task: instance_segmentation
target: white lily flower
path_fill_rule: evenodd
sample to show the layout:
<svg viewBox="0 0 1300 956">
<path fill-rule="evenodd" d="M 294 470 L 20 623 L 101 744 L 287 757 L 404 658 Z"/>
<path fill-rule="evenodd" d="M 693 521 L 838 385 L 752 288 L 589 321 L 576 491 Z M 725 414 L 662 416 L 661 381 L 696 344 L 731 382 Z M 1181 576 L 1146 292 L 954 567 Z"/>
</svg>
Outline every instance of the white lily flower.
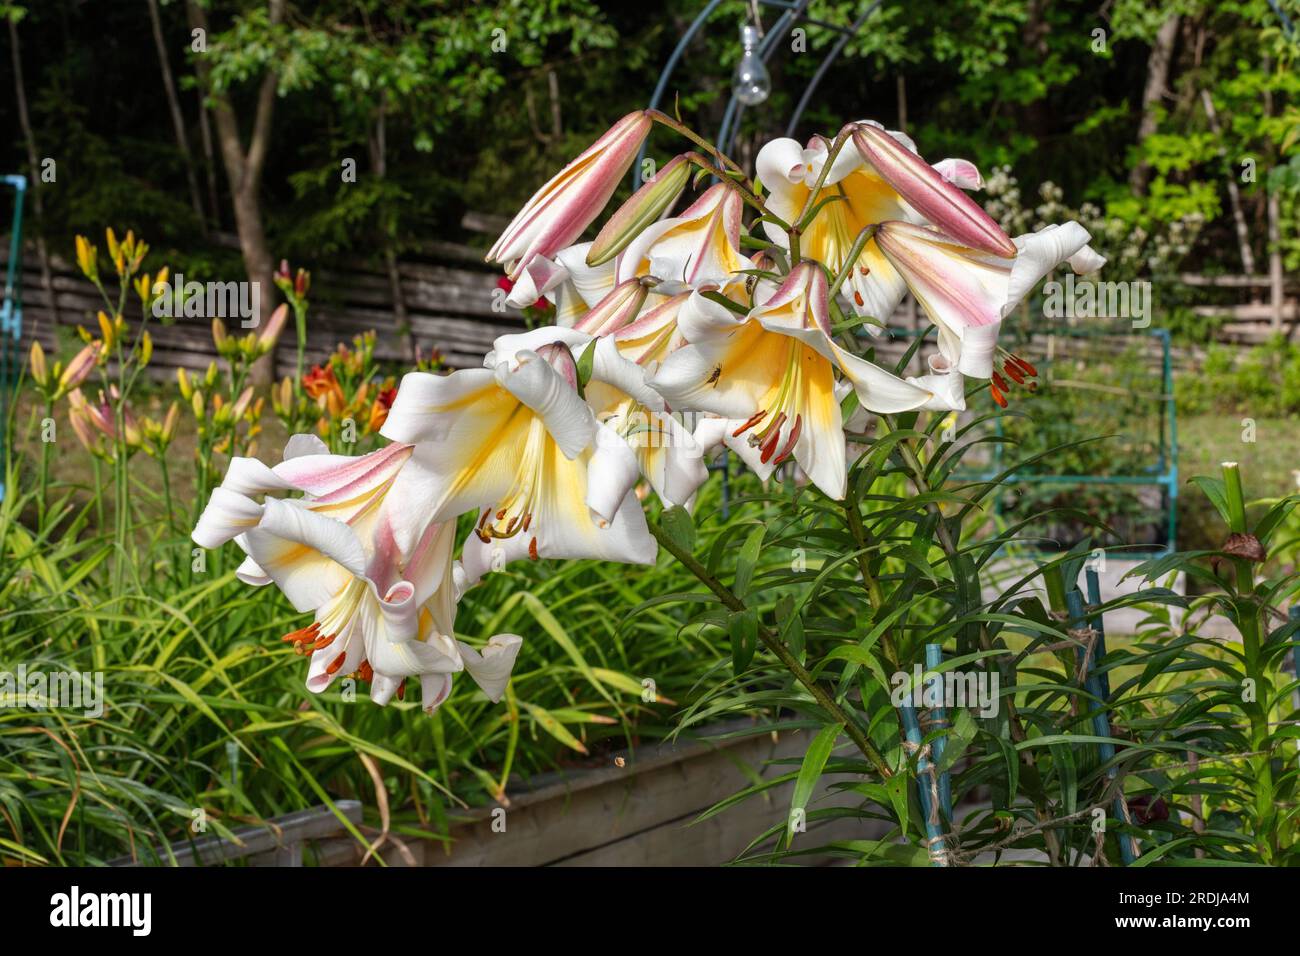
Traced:
<svg viewBox="0 0 1300 956">
<path fill-rule="evenodd" d="M 651 323 L 638 329 L 639 322 L 615 332 L 589 335 L 576 329 L 544 328 L 498 338 L 484 362 L 491 367 L 502 361 L 516 361 L 520 352 L 535 351 L 556 343 L 564 346 L 573 354 L 582 355 L 588 347 L 593 348 L 591 376 L 584 389 L 584 399 L 602 428 L 601 441 L 620 440 L 635 457 L 639 471 L 666 505 L 684 504 L 708 477 L 701 449 L 680 419 L 667 411 L 663 398 L 648 383 L 648 372 L 658 365 L 652 356 L 674 339 L 675 310 L 647 317 Z M 626 339 L 628 353 L 620 336 L 627 328 L 636 333 Z M 645 362 L 633 361 L 628 354 L 639 355 Z"/>
<path fill-rule="evenodd" d="M 400 491 L 410 508 L 432 522 L 448 521 L 467 511 L 481 509 L 480 520 L 462 553 L 466 587 L 477 581 L 484 571 L 523 557 L 594 558 L 632 563 L 653 563 L 658 552 L 633 491 L 638 474 L 636 457 L 624 442 L 597 419 L 578 393 L 576 364 L 562 336 L 585 336 L 576 330 L 548 329 L 500 339 L 490 356 L 492 368 L 461 370 L 445 376 L 411 372 L 404 378 L 381 433 L 392 440 L 421 443 Z"/>
<path fill-rule="evenodd" d="M 330 455 L 313 436 L 295 436 L 286 448 L 286 460 L 272 469 L 252 459 L 236 459 L 193 533 L 196 541 L 210 547 L 234 537 L 249 557 L 237 574 L 249 584 L 276 584 L 298 612 L 314 614 L 313 624 L 284 636 L 301 653 L 311 654 L 306 687 L 319 694 L 340 675 L 354 674 L 371 683 L 371 700 L 384 705 L 410 676 L 420 679 L 424 710 L 431 712 L 448 697 L 452 674 L 467 668 L 493 700 L 499 699 L 520 642 L 516 635 L 498 635 L 483 654 L 453 639 L 456 599 L 451 560 L 455 524 L 429 524 L 412 548 L 405 552 L 397 546 L 393 528 L 405 519 L 400 500 L 388 495 L 413 449 L 410 445 L 395 444 L 358 458 Z M 292 489 L 308 491 L 303 498 L 254 501 L 249 495 Z"/>
<path fill-rule="evenodd" d="M 940 329 L 940 351 L 959 373 L 978 378 L 992 378 L 1000 324 L 1041 279 L 1064 262 L 1078 273 L 1095 272 L 1106 260 L 1091 249 L 1087 230 L 1074 221 L 1015 238 L 1015 257 L 1003 257 L 972 249 L 929 227 L 896 221 L 883 223 L 876 235 L 882 252 L 892 262 L 928 316 Z"/>
<path fill-rule="evenodd" d="M 842 349 L 831 337 L 827 278 L 817 263 L 805 262 L 796 267 L 771 299 L 739 317 L 717 302 L 697 293 L 679 310 L 678 323 L 689 344 L 669 356 L 651 383 L 675 408 L 713 413 L 726 421 L 725 427 L 706 419 L 695 432 L 696 440 L 708 449 L 719 440 L 747 438 L 738 449 L 744 459 L 764 480 L 787 457 L 792 457 L 814 483 L 833 499 L 843 497 L 846 477 L 845 438 L 835 376 L 837 370 L 852 386 L 865 409 L 889 413 L 926 407 L 937 399 L 934 392 L 901 378 Z"/>
<path fill-rule="evenodd" d="M 679 216 L 667 218 L 645 228 L 624 250 L 619 260 L 618 275 L 620 281 L 649 275 L 659 280 L 657 293 L 672 295 L 708 286 L 725 288 L 738 283 L 743 286 L 746 277 L 740 272 L 753 268 L 753 264 L 739 249 L 743 201 L 737 193 L 722 182 L 709 188 Z"/>
<path fill-rule="evenodd" d="M 918 156 L 913 142 L 901 132 L 885 131 L 879 124 L 867 121 L 858 124 L 869 138 L 874 163 L 855 142 L 841 148 L 811 208 L 831 197 L 840 197 L 824 205 L 801 236 L 801 253 L 824 264 L 832 274 L 840 274 L 857 238 L 866 227 L 889 219 L 920 223 L 928 221 L 909 197 L 929 211 L 936 224 L 978 236 L 1000 230 L 957 186 L 972 188 L 983 182 L 977 169 L 967 161 L 948 159 L 931 168 Z M 768 142 L 756 158 L 757 176 L 769 192 L 765 202 L 775 215 L 789 222 L 797 220 L 829 157 L 830 143 L 818 135 L 804 149 L 793 139 L 781 138 Z M 881 252 L 874 237 L 866 242 L 842 288 L 855 313 L 886 323 L 907 290 L 901 277 Z M 774 223 L 762 223 L 769 240 L 786 249 L 789 236 Z M 877 141 L 894 144 L 893 150 Z"/>
</svg>

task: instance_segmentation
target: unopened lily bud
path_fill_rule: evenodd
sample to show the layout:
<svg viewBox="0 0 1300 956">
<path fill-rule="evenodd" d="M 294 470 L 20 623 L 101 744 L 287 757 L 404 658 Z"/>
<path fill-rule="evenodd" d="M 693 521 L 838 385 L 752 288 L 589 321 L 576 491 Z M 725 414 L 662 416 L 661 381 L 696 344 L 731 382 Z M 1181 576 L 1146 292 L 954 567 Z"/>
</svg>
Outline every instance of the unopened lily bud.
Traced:
<svg viewBox="0 0 1300 956">
<path fill-rule="evenodd" d="M 93 341 L 93 334 L 83 326 L 79 325 L 77 327 L 78 336 L 82 339 L 83 342 L 89 343 Z"/>
<path fill-rule="evenodd" d="M 106 242 L 110 258 L 116 262 L 119 258 L 120 250 L 120 246 L 115 236 L 114 230 L 110 227 L 106 228 Z"/>
<path fill-rule="evenodd" d="M 195 390 L 192 395 L 191 405 L 195 418 L 201 420 L 205 418 L 205 410 L 204 397 L 201 390 Z"/>
<path fill-rule="evenodd" d="M 182 367 L 177 367 L 177 377 L 178 387 L 181 395 L 184 400 L 189 401 L 193 393 L 193 387 L 188 372 Z"/>
<path fill-rule="evenodd" d="M 218 368 L 216 362 L 210 362 L 205 373 L 204 380 L 205 387 L 212 388 L 216 383 L 218 375 Z"/>
<path fill-rule="evenodd" d="M 153 353 L 153 349 L 152 338 L 147 330 L 142 332 L 140 346 L 140 361 L 141 365 L 148 365 Z"/>
<path fill-rule="evenodd" d="M 174 400 L 170 405 L 163 422 L 160 434 L 161 441 L 165 444 L 169 444 L 173 440 L 175 436 L 179 418 L 179 404 Z"/>
<path fill-rule="evenodd" d="M 575 330 L 594 336 L 611 334 L 625 327 L 637 318 L 648 294 L 649 286 L 639 278 L 631 278 L 617 285 L 573 325 Z"/>
<path fill-rule="evenodd" d="M 212 332 L 214 343 L 219 354 L 225 354 L 229 343 L 229 338 L 225 325 L 219 317 L 212 320 Z"/>
<path fill-rule="evenodd" d="M 605 224 L 590 247 L 586 261 L 589 266 L 597 266 L 611 260 L 648 226 L 655 222 L 677 202 L 689 179 L 691 168 L 685 156 L 680 154 L 672 159 L 626 201 Z"/>
<path fill-rule="evenodd" d="M 34 340 L 29 354 L 29 366 L 33 380 L 40 386 L 44 386 L 48 379 L 48 369 L 44 351 L 39 341 Z"/>
<path fill-rule="evenodd" d="M 304 269 L 299 268 L 296 274 L 294 282 L 294 288 L 295 294 L 299 297 L 306 296 L 310 288 L 310 273 Z"/>
<path fill-rule="evenodd" d="M 75 240 L 77 262 L 79 267 L 85 276 L 93 282 L 98 280 L 97 255 L 97 250 L 85 237 L 78 235 Z"/>
<path fill-rule="evenodd" d="M 272 389 L 272 408 L 278 415 L 285 415 L 289 410 L 292 399 L 292 381 L 286 376 L 279 384 Z"/>
<path fill-rule="evenodd" d="M 232 407 L 232 414 L 234 418 L 242 417 L 250 402 L 255 392 L 252 385 L 246 387 L 236 400 Z"/>
<path fill-rule="evenodd" d="M 257 340 L 259 351 L 266 352 L 273 348 L 288 318 L 288 305 L 282 303 L 273 312 Z"/>
<path fill-rule="evenodd" d="M 115 341 L 115 329 L 114 325 L 102 309 L 96 314 L 105 348 L 111 350 Z"/>
<path fill-rule="evenodd" d="M 59 388 L 62 393 L 76 388 L 86 379 L 97 363 L 101 355 L 101 347 L 93 343 L 83 347 L 62 372 L 59 379 Z"/>
</svg>

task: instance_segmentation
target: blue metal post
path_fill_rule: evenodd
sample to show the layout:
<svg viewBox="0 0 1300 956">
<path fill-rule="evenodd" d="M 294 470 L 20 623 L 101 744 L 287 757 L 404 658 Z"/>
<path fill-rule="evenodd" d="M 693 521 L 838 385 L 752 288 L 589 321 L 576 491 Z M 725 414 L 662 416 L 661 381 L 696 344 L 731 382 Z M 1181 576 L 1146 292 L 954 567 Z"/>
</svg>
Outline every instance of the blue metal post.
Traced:
<svg viewBox="0 0 1300 956">
<path fill-rule="evenodd" d="M 15 192 L 10 244 L 3 298 L 0 308 L 0 501 L 5 492 L 3 463 L 5 459 L 4 436 L 7 425 L 10 391 L 16 383 L 17 376 L 12 373 L 11 367 L 17 368 L 19 346 L 22 336 L 21 268 L 23 207 L 27 188 L 27 179 L 20 175 L 5 175 L 3 179 L 4 184 L 12 187 Z"/>
<path fill-rule="evenodd" d="M 1084 678 L 1084 686 L 1088 693 L 1102 701 L 1100 708 L 1091 718 L 1093 735 L 1109 738 L 1111 734 L 1106 707 L 1109 699 L 1102 688 L 1101 681 L 1092 671 L 1097 655 L 1095 646 L 1094 653 L 1088 660 Z M 1083 597 L 1077 588 L 1071 588 L 1067 595 L 1067 607 L 1071 632 L 1081 630 L 1085 623 Z M 1119 834 L 1118 841 L 1124 865 L 1131 865 L 1137 857 L 1136 840 L 1129 835 Z M 1118 790 L 1113 801 L 1113 810 L 1117 820 L 1124 823 L 1132 823 L 1123 792 Z M 1103 765 L 1111 764 L 1115 756 L 1114 744 L 1107 742 L 1099 744 L 1099 755 Z M 1097 579 L 1094 571 L 1088 579 L 1091 600 L 1097 603 L 1096 592 Z M 1096 613 L 1087 623 L 1100 632 L 1102 615 Z M 1117 778 L 1117 769 L 1112 765 L 1105 771 L 1109 782 Z M 1084 662 L 1085 648 L 1079 647 L 1077 657 L 1082 666 Z"/>
<path fill-rule="evenodd" d="M 933 743 L 933 751 L 936 765 L 942 764 L 946 746 L 946 733 L 949 723 L 943 703 L 931 710 L 931 726 L 945 731 L 945 735 L 936 737 Z M 944 819 L 951 822 L 952 817 L 951 777 L 949 770 L 944 770 L 939 774 L 938 787 L 941 811 Z M 943 663 L 942 645 L 937 643 L 926 643 L 925 648 L 926 671 L 937 670 Z"/>
</svg>

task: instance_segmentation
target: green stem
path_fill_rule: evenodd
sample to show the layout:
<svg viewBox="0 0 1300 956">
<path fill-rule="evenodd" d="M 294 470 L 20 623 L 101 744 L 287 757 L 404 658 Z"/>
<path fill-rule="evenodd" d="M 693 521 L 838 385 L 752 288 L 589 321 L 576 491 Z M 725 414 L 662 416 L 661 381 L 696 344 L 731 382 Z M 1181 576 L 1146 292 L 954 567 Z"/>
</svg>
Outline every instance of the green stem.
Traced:
<svg viewBox="0 0 1300 956">
<path fill-rule="evenodd" d="M 1031 749 L 1024 749 L 1020 754 L 1022 769 L 1021 775 L 1042 831 L 1050 865 L 1059 865 L 1062 858 L 1059 839 L 1050 827 L 1052 819 L 1045 788 Z M 936 536 L 954 575 L 960 574 L 957 543 L 947 529 L 942 512 L 935 503 L 929 502 L 926 509 L 936 518 Z M 906 441 L 900 441 L 896 446 L 919 496 L 928 493 L 931 489 L 924 466 Z M 1007 710 L 1008 726 L 1013 742 L 1022 743 L 1029 739 L 1013 699 L 1007 696 L 1003 703 Z M 981 650 L 985 652 L 993 650 L 986 628 L 980 626 L 978 641 Z M 896 430 L 897 426 L 893 416 L 885 415 L 885 420 L 890 430 Z"/>
<path fill-rule="evenodd" d="M 870 568 L 870 560 L 866 550 L 871 542 L 856 501 L 851 502 L 846 499 L 844 503 L 844 510 L 849 528 L 858 550 L 857 564 L 873 608 L 877 614 L 882 614 L 885 606 L 885 599 L 882 588 Z M 891 671 L 897 671 L 899 667 L 899 656 L 892 635 L 887 631 L 881 635 L 880 642 Z"/>
<path fill-rule="evenodd" d="M 38 528 L 44 530 L 44 526 L 47 508 L 50 461 L 50 448 L 51 442 L 45 441 L 44 430 L 44 425 L 42 422 L 42 446 L 40 468 L 40 494 L 38 500 Z M 43 421 L 52 419 L 54 412 L 52 399 L 47 395 L 45 401 L 45 413 Z"/>
<path fill-rule="evenodd" d="M 1276 816 L 1268 721 L 1268 704 L 1273 694 L 1262 658 L 1261 605 L 1255 593 L 1254 571 L 1251 560 L 1239 557 L 1233 559 L 1235 582 L 1234 608 L 1241 637 L 1247 677 L 1254 685 L 1255 701 L 1243 705 L 1250 724 L 1250 751 L 1259 755 L 1250 760 L 1255 783 L 1256 846 L 1265 863 L 1272 863 L 1276 851 L 1267 834 L 1276 832 L 1270 821 Z M 1223 462 L 1222 466 L 1229 528 L 1233 534 L 1248 534 L 1244 494 L 1237 462 Z"/>
<path fill-rule="evenodd" d="M 295 298 L 294 305 L 295 320 L 297 339 L 297 350 L 295 394 L 300 394 L 302 386 L 302 381 L 305 370 L 305 350 L 307 339 L 306 312 L 306 305 Z"/>
<path fill-rule="evenodd" d="M 776 635 L 760 622 L 758 626 L 758 637 L 787 669 L 809 692 L 817 703 L 830 715 L 832 720 L 843 724 L 845 732 L 859 750 L 884 778 L 892 777 L 893 773 L 881 754 L 857 724 L 835 701 L 833 695 L 820 684 Z M 711 573 L 688 551 L 680 547 L 655 523 L 649 522 L 649 529 L 660 545 L 671 554 L 701 582 L 713 592 L 729 610 L 740 613 L 746 610 L 746 604 Z"/>
</svg>

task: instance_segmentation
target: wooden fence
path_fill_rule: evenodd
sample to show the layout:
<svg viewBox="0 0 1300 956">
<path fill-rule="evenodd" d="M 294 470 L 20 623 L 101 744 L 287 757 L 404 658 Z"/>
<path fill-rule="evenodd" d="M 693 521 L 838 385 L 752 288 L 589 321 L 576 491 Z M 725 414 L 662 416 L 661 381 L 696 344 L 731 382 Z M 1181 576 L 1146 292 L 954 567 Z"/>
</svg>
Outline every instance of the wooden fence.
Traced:
<svg viewBox="0 0 1300 956">
<path fill-rule="evenodd" d="M 496 336 L 524 329 L 519 312 L 503 308 L 503 297 L 495 287 L 499 274 L 483 264 L 481 253 L 464 246 L 437 243 L 418 256 L 398 262 L 401 292 L 414 340 L 426 352 L 438 348 L 449 367 L 477 367 Z M 313 270 L 308 335 L 308 359 L 321 361 L 339 342 L 347 342 L 358 333 L 373 330 L 377 333 L 376 354 L 382 360 L 407 362 L 406 345 L 396 326 L 393 286 L 383 266 L 354 262 L 336 263 Z M 52 283 L 58 310 L 58 324 L 32 248 L 23 258 L 22 295 L 24 318 L 24 352 L 34 337 L 49 349 L 56 341 L 59 326 L 70 332 L 79 324 L 95 329 L 94 313 L 104 305 L 98 291 L 80 273 L 75 264 L 58 256 L 51 259 Z M 169 375 L 174 367 L 203 368 L 216 357 L 209 319 L 150 320 L 155 371 Z M 296 340 L 290 320 L 276 353 L 277 374 L 291 373 L 296 359 Z M 132 291 L 127 310 L 128 321 L 140 319 L 140 302 Z M 240 332 L 237 318 L 226 323 L 235 334 Z M 210 277 L 186 276 L 186 282 Z M 279 297 L 278 289 L 261 292 Z"/>
</svg>

